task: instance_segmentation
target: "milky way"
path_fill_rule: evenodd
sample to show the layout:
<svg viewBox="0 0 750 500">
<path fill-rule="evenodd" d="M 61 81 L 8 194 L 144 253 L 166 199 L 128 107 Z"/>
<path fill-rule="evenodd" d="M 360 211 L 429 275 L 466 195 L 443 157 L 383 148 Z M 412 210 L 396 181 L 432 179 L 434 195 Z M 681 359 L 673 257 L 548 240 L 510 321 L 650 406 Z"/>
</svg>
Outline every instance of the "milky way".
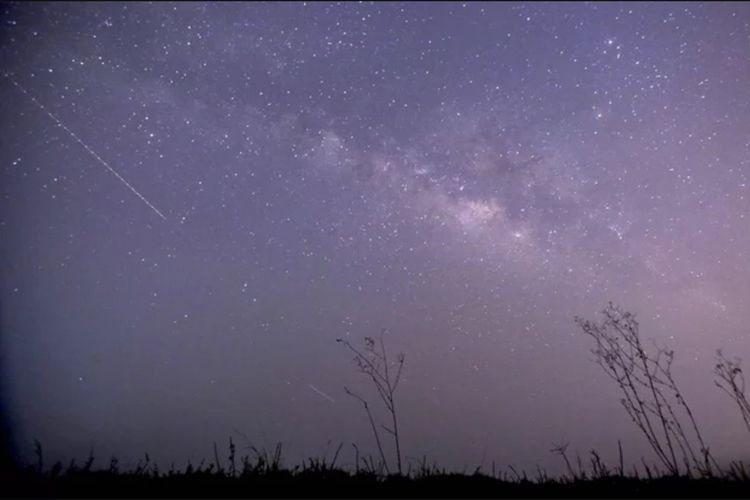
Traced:
<svg viewBox="0 0 750 500">
<path fill-rule="evenodd" d="M 575 315 L 592 318 L 611 300 L 639 316 L 643 338 L 676 350 L 675 373 L 716 456 L 749 459 L 741 416 L 711 381 L 715 349 L 750 360 L 750 193 L 750 6 L 746 3 L 406 3 L 82 3 L 78 4 L 8 3 L 2 8 L 1 68 L 29 93 L 0 78 L 0 226 L 3 381 L 15 445 L 23 457 L 31 457 L 36 437 L 53 457 L 120 456 L 127 465 L 148 451 L 157 461 L 182 465 L 211 455 L 213 442 L 271 447 L 283 441 L 289 463 L 355 442 L 364 453 L 376 453 L 366 414 L 342 387 L 376 398 L 336 338 L 356 344 L 386 328 L 389 348 L 407 354 L 398 398 L 405 460 L 429 458 L 447 467 L 506 466 L 559 468 L 551 447 L 564 440 L 583 454 L 596 447 L 605 459 L 615 459 L 619 438 L 629 461 L 651 453 L 619 404 L 619 396 L 590 353 L 591 344 L 572 321 Z M 29 98 L 29 94 L 78 137 L 76 142 Z M 97 160 L 123 177 L 142 202 Z"/>
</svg>

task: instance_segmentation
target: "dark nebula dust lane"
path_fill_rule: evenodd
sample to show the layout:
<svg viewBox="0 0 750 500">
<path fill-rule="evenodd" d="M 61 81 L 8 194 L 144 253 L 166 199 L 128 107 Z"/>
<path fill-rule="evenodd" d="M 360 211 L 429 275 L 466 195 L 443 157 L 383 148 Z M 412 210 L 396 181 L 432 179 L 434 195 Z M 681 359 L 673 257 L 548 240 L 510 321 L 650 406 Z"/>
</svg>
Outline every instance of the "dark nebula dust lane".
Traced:
<svg viewBox="0 0 750 500">
<path fill-rule="evenodd" d="M 738 412 L 712 382 L 715 350 L 750 361 L 750 191 L 750 6 L 746 3 L 79 3 L 5 3 L 0 9 L 0 170 L 0 306 L 3 392 L 14 444 L 24 460 L 34 460 L 33 439 L 39 439 L 50 459 L 119 456 L 125 466 L 148 454 L 161 464 L 199 462 L 230 437 L 269 450 L 282 441 L 290 464 L 343 442 L 357 444 L 363 454 L 377 453 L 366 414 L 343 386 L 371 399 L 377 397 L 336 338 L 357 344 L 387 328 L 388 349 L 407 354 L 397 399 L 404 461 L 418 461 L 425 455 L 444 467 L 475 468 L 480 462 L 563 470 L 551 443 L 570 442 L 570 452 L 597 449 L 607 463 L 617 460 L 619 438 L 628 461 L 652 455 L 620 405 L 620 396 L 591 353 L 592 344 L 572 319 L 593 318 L 610 300 L 637 314 L 644 341 L 674 348 L 676 375 L 717 458 L 747 459 L 747 435 Z"/>
</svg>

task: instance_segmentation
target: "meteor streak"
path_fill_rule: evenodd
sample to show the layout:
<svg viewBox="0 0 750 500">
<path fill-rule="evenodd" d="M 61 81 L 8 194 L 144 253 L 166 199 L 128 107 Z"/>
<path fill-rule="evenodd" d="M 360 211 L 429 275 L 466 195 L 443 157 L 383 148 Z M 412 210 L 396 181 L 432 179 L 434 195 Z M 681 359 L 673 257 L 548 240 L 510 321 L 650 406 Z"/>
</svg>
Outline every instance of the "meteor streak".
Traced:
<svg viewBox="0 0 750 500">
<path fill-rule="evenodd" d="M 336 401 L 325 393 L 313 386 L 314 385 L 309 384 L 309 388 L 310 388 L 315 392 L 324 398 L 333 403 Z"/>
<path fill-rule="evenodd" d="M 162 219 L 166 221 L 166 217 L 151 203 L 91 148 L 86 144 L 70 129 L 64 124 L 54 115 L 40 102 L 32 95 L 27 90 L 8 74 L 4 72 L 4 76 L 9 79 L 12 83 L 38 107 L 52 119 L 58 126 L 62 128 L 77 142 L 111 173 L 137 196 Z"/>
</svg>

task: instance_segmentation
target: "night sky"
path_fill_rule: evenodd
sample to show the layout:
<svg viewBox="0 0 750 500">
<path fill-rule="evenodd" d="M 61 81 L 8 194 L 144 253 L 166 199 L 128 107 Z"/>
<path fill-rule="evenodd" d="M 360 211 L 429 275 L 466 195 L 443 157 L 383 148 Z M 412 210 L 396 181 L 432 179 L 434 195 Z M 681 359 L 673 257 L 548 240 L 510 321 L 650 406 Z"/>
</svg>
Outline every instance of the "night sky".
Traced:
<svg viewBox="0 0 750 500">
<path fill-rule="evenodd" d="M 596 450 L 613 461 L 621 438 L 627 463 L 654 457 L 619 404 L 620 395 L 589 352 L 593 342 L 573 323 L 576 315 L 593 319 L 610 300 L 637 314 L 643 338 L 676 350 L 675 374 L 716 457 L 748 460 L 750 438 L 733 403 L 713 385 L 714 351 L 750 359 L 750 3 L 346 3 L 4 3 L 0 36 L 0 289 L 3 389 L 15 443 L 21 456 L 33 461 L 33 439 L 40 439 L 48 458 L 85 459 L 91 449 L 104 466 L 113 453 L 130 466 L 147 452 L 164 467 L 211 459 L 216 440 L 224 457 L 230 434 L 238 446 L 272 447 L 282 441 L 288 465 L 344 445 L 338 464 L 352 467 L 354 442 L 364 454 L 377 452 L 362 405 L 345 394 L 344 384 L 375 401 L 376 395 L 337 338 L 357 344 L 385 329 L 388 348 L 407 355 L 398 396 L 404 457 L 472 471 L 477 465 L 556 470 L 564 464 L 550 452 L 553 443 L 570 442 L 570 453 Z"/>
</svg>

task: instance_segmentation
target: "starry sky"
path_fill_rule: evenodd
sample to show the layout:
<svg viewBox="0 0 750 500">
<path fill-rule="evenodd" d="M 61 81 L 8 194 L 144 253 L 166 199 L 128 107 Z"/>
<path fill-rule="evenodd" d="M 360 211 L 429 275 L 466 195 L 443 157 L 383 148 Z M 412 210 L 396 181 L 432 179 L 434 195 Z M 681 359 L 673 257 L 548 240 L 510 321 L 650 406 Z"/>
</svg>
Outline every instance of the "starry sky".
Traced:
<svg viewBox="0 0 750 500">
<path fill-rule="evenodd" d="M 596 450 L 613 461 L 621 438 L 627 462 L 653 457 L 621 407 L 616 389 L 594 361 L 590 342 L 572 321 L 575 315 L 593 319 L 610 300 L 637 314 L 644 339 L 676 350 L 675 374 L 716 457 L 750 459 L 741 415 L 711 381 L 715 349 L 750 360 L 750 3 L 116 3 L 7 3 L 2 6 L 0 41 L 0 247 L 3 395 L 17 452 L 32 459 L 34 437 L 51 457 L 118 456 L 126 467 L 146 453 L 163 465 L 212 458 L 213 442 L 270 448 L 282 441 L 288 463 L 331 452 L 343 441 L 340 465 L 353 464 L 352 442 L 364 453 L 377 452 L 361 405 L 344 393 L 344 385 L 376 398 L 337 337 L 357 344 L 385 329 L 389 349 L 407 354 L 398 396 L 405 461 L 429 459 L 453 468 L 510 464 L 533 471 L 536 463 L 554 472 L 562 461 L 550 453 L 553 443 L 570 442 L 570 452 Z"/>
</svg>

